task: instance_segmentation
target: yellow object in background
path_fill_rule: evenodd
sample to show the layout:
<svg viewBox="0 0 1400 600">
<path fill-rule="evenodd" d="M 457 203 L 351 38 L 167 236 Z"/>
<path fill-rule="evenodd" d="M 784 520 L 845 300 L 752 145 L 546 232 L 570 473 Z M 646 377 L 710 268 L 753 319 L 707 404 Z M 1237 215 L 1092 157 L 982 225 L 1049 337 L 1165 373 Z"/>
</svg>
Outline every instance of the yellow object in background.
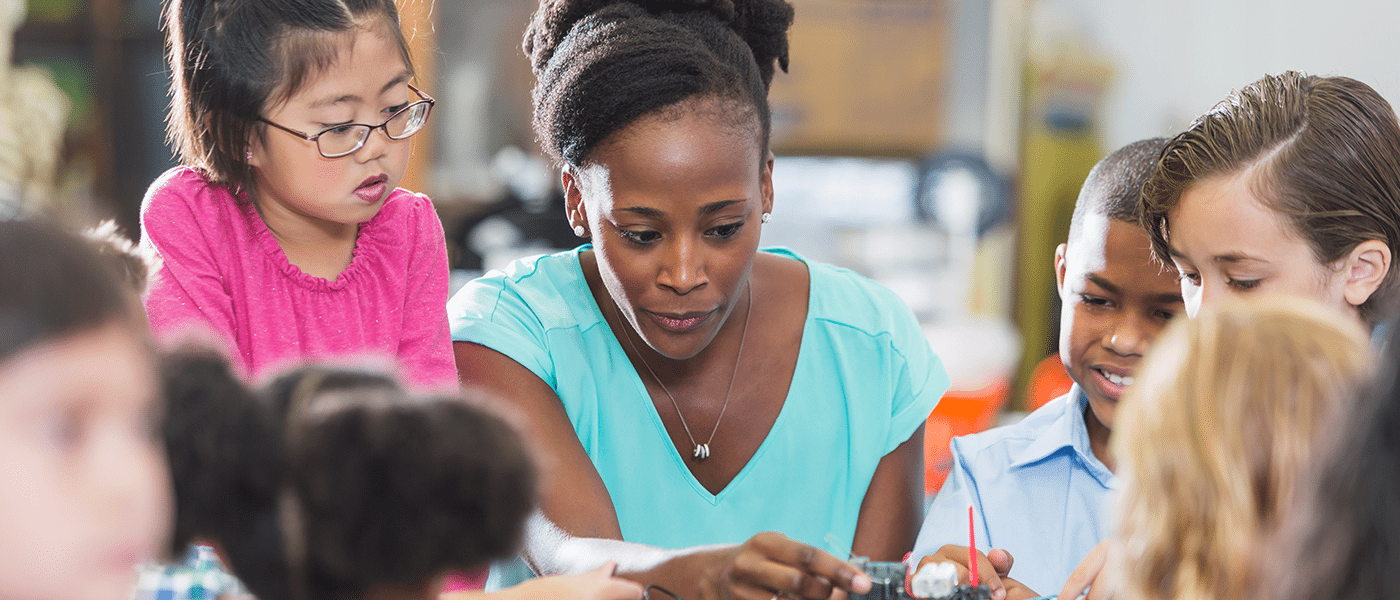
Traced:
<svg viewBox="0 0 1400 600">
<path fill-rule="evenodd" d="M 1054 249 L 1067 238 L 1069 222 L 1080 187 L 1095 163 L 1105 155 L 1098 139 L 1099 107 L 1113 72 L 1108 60 L 1079 46 L 1064 44 L 1039 58 L 1029 60 L 1026 71 L 1022 168 L 1019 180 L 1019 242 L 1016 268 L 1015 317 L 1023 342 L 1023 356 L 1016 376 L 1016 406 L 1023 406 L 1029 374 L 1045 356 L 1058 350 L 1058 300 L 1053 269 Z"/>
</svg>

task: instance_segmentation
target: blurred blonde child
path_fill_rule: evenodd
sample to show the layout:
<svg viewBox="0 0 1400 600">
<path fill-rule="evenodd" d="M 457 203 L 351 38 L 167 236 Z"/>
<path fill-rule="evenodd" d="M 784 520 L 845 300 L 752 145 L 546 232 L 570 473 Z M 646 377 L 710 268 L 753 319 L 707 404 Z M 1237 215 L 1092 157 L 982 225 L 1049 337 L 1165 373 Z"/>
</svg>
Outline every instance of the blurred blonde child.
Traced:
<svg viewBox="0 0 1400 600">
<path fill-rule="evenodd" d="M 1204 309 L 1196 319 L 1176 321 L 1159 339 L 1138 382 L 1125 399 L 1112 448 L 1124 480 L 1115 538 L 1095 553 L 1108 562 L 1090 591 L 1090 598 L 1113 596 L 1121 600 L 1232 599 L 1245 597 L 1261 583 L 1257 558 L 1285 518 L 1328 424 L 1353 404 L 1352 393 L 1371 373 L 1373 356 L 1359 322 L 1337 314 L 1334 309 L 1305 300 L 1276 298 L 1228 302 Z M 1060 597 L 1074 597 L 1083 586 L 1073 578 Z"/>
<path fill-rule="evenodd" d="M 1259 600 L 1328 600 L 1342 598 L 1400 598 L 1400 549 L 1400 464 L 1400 370 L 1400 330 L 1392 330 L 1374 382 L 1359 393 L 1354 410 L 1341 415 L 1318 450 L 1318 460 L 1295 496 L 1296 502 L 1275 543 L 1255 557 L 1263 574 L 1262 586 L 1253 597 Z"/>
</svg>

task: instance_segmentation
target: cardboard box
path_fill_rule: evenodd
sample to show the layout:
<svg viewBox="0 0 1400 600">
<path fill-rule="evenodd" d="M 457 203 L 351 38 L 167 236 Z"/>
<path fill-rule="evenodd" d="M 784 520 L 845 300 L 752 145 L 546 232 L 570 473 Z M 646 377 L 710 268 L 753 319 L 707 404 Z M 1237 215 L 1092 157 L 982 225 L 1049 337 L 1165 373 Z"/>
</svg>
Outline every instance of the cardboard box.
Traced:
<svg viewBox="0 0 1400 600">
<path fill-rule="evenodd" d="M 941 139 L 945 90 L 949 83 L 950 12 L 947 0 L 792 0 L 797 14 L 790 36 L 790 73 L 777 72 L 769 95 L 774 117 L 773 149 L 777 152 L 795 154 L 921 155 Z"/>
</svg>

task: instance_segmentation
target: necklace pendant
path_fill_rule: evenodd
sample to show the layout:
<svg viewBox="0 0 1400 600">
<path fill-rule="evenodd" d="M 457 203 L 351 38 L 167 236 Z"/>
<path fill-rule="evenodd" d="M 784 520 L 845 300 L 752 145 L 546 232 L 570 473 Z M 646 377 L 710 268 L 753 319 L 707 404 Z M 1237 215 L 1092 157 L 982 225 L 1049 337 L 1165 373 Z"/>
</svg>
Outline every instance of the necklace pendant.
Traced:
<svg viewBox="0 0 1400 600">
<path fill-rule="evenodd" d="M 699 460 L 705 460 L 710 454 L 710 449 L 708 444 L 697 444 L 693 451 L 693 457 Z"/>
</svg>

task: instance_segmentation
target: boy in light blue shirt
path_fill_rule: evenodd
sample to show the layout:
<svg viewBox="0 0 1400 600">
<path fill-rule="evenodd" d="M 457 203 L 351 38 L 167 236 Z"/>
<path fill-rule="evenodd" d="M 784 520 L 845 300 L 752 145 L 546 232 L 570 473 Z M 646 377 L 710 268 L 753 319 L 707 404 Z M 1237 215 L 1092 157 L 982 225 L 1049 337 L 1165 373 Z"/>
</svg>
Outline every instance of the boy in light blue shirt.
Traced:
<svg viewBox="0 0 1400 600">
<path fill-rule="evenodd" d="M 1168 321 L 1184 309 L 1176 272 L 1153 261 L 1148 235 L 1136 224 L 1140 191 L 1167 140 L 1160 138 L 1131 143 L 1099 162 L 1086 179 L 1075 206 L 1067 242 L 1056 249 L 1054 264 L 1062 308 L 1060 322 L 1060 357 L 1075 384 L 1068 394 L 1046 404 L 1016 424 L 952 440 L 952 470 L 928 512 L 914 549 L 914 555 L 967 563 L 967 509 L 973 505 L 977 547 L 1003 550 L 1016 560 L 1007 581 L 984 575 L 995 599 L 1057 593 L 1081 560 L 1111 532 L 1111 497 L 1118 484 L 1107 448 L 1117 404 L 1146 350 Z M 1011 560 L 998 554 L 993 556 L 1002 572 Z"/>
</svg>

